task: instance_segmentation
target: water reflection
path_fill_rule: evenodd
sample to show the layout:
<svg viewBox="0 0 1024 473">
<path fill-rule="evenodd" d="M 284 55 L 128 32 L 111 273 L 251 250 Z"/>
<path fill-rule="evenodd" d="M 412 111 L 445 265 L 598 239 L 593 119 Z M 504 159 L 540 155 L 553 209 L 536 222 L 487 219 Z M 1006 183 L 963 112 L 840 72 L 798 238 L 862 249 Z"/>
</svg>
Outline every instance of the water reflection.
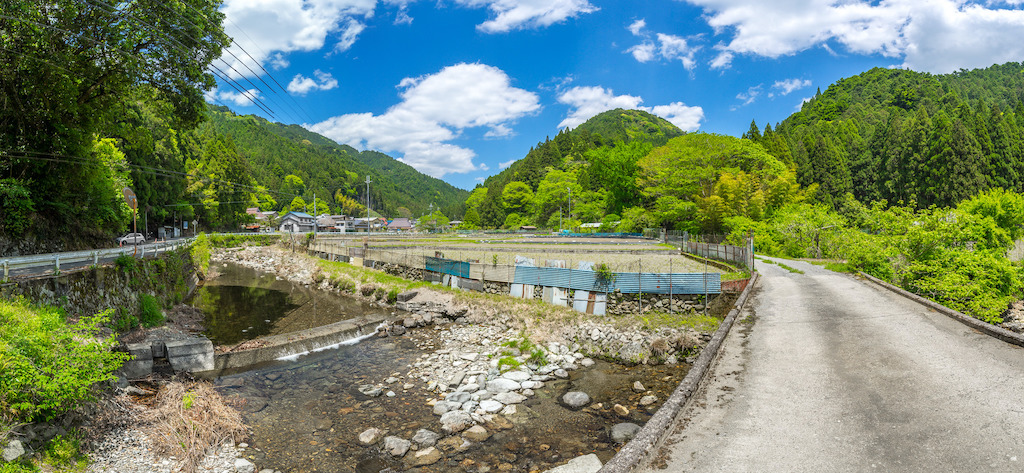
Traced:
<svg viewBox="0 0 1024 473">
<path fill-rule="evenodd" d="M 361 316 L 375 309 L 366 303 L 332 293 L 320 291 L 279 279 L 275 275 L 261 272 L 232 263 L 218 263 L 216 269 L 221 274 L 196 290 L 191 303 L 205 313 L 205 335 L 218 345 L 229 345 L 267 335 L 273 335 L 303 330 Z"/>
</svg>

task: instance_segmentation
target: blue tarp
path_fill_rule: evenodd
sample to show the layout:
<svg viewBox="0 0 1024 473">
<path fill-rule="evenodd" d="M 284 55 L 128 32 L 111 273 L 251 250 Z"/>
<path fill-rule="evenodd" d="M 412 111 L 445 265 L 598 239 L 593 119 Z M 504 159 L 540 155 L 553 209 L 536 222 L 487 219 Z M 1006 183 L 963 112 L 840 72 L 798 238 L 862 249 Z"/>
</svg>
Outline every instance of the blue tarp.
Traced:
<svg viewBox="0 0 1024 473">
<path fill-rule="evenodd" d="M 429 271 L 453 275 L 461 277 L 468 278 L 470 271 L 470 264 L 467 262 L 427 256 L 425 259 L 425 269 Z"/>
</svg>

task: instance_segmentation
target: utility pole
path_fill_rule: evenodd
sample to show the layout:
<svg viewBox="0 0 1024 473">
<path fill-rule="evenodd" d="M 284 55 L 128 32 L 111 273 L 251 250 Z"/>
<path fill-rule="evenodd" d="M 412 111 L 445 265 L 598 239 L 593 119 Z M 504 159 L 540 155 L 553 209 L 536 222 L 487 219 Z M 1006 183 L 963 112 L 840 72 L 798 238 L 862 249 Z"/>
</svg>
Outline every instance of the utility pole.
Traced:
<svg viewBox="0 0 1024 473">
<path fill-rule="evenodd" d="M 570 227 L 570 234 L 572 229 L 571 226 L 572 222 L 571 205 L 571 187 L 566 187 L 568 191 L 568 212 Z"/>
<path fill-rule="evenodd" d="M 316 238 L 317 230 L 317 213 L 316 196 L 315 192 L 313 193 L 314 203 L 313 228 L 314 239 Z"/>
<path fill-rule="evenodd" d="M 367 174 L 365 181 L 367 188 L 367 192 L 366 190 L 367 196 L 366 195 L 367 202 L 367 233 L 371 232 L 370 231 L 370 202 L 369 185 L 372 181 L 370 179 Z"/>
</svg>

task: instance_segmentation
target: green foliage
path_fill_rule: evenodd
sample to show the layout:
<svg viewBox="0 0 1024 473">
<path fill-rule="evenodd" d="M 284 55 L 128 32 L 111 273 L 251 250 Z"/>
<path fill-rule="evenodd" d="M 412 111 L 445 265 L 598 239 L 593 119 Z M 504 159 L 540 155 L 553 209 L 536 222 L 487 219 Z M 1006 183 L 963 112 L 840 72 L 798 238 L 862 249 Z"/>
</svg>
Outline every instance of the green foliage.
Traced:
<svg viewBox="0 0 1024 473">
<path fill-rule="evenodd" d="M 76 433 L 64 436 L 58 436 L 51 440 L 46 447 L 43 456 L 43 463 L 50 466 L 58 469 L 58 471 L 73 472 L 84 471 L 88 465 L 89 461 L 88 457 L 81 449 L 80 441 Z"/>
<path fill-rule="evenodd" d="M 119 368 L 127 358 L 127 354 L 110 351 L 116 342 L 114 336 L 99 338 L 100 326 L 109 320 L 112 310 L 82 318 L 74 324 L 65 323 L 63 311 L 50 307 L 35 307 L 20 301 L 0 301 L 0 365 L 5 376 L 0 377 L 0 408 L 13 413 L 23 421 L 46 421 L 75 408 L 83 402 L 93 399 L 96 384 L 112 378 L 112 372 Z"/>
<path fill-rule="evenodd" d="M 392 304 L 396 303 L 399 291 L 397 288 L 393 288 L 387 292 L 387 303 Z"/>
<path fill-rule="evenodd" d="M 606 263 L 601 263 L 594 265 L 593 270 L 595 273 L 596 278 L 599 284 L 605 286 L 609 286 L 615 283 L 616 275 Z"/>
<path fill-rule="evenodd" d="M 0 231 L 9 235 L 15 235 L 22 234 L 29 226 L 31 222 L 30 218 L 34 210 L 34 204 L 26 182 L 13 178 L 0 179 Z"/>
<path fill-rule="evenodd" d="M 498 368 L 500 372 L 518 369 L 522 364 L 518 360 L 511 356 L 504 356 L 498 360 Z"/>
<path fill-rule="evenodd" d="M 160 304 L 156 297 L 143 293 L 140 297 L 140 307 L 139 322 L 145 327 L 150 328 L 159 326 L 164 323 L 165 318 L 161 310 Z"/>
<path fill-rule="evenodd" d="M 530 351 L 530 355 L 527 360 L 527 362 L 539 366 L 543 366 L 548 364 L 548 360 L 546 356 L 546 352 L 541 349 L 537 348 Z"/>
<path fill-rule="evenodd" d="M 700 332 L 709 333 L 714 332 L 722 321 L 716 317 L 704 315 L 696 311 L 671 313 L 652 311 L 643 314 L 639 316 L 643 327 L 652 330 L 656 330 L 662 328 L 679 328 L 688 327 Z"/>
<path fill-rule="evenodd" d="M 270 234 L 253 234 L 249 235 L 241 234 L 213 234 L 204 236 L 209 240 L 210 247 L 215 248 L 231 248 L 243 246 L 269 246 L 280 242 L 282 238 L 280 235 Z"/>
<path fill-rule="evenodd" d="M 138 259 L 132 255 L 122 254 L 117 257 L 114 262 L 117 268 L 125 273 L 132 274 L 138 271 L 139 266 Z"/>
<path fill-rule="evenodd" d="M 5 2 L 0 38 L 0 90 L 4 90 L 5 106 L 0 108 L 0 153 L 28 152 L 32 155 L 86 157 L 92 164 L 58 162 L 13 158 L 0 165 L 4 176 L 17 176 L 39 218 L 31 223 L 29 232 L 52 233 L 52 229 L 74 228 L 79 236 L 110 234 L 123 230 L 126 220 L 118 179 L 128 174 L 113 142 L 99 140 L 100 146 L 94 148 L 94 137 L 118 135 L 133 138 L 133 100 L 140 89 L 152 90 L 158 100 L 165 100 L 178 128 L 190 129 L 199 121 L 205 104 L 201 94 L 216 84 L 207 66 L 220 55 L 230 39 L 222 32 L 219 2 L 207 0 L 189 0 L 185 3 L 144 2 L 132 5 L 131 12 L 136 21 L 125 21 L 120 8 L 108 8 L 76 0 L 35 1 L 31 0 L 12 0 Z"/>
<path fill-rule="evenodd" d="M 211 243 L 209 237 L 204 233 L 200 233 L 189 248 L 191 259 L 195 268 L 203 274 L 208 273 L 211 255 Z"/>
</svg>

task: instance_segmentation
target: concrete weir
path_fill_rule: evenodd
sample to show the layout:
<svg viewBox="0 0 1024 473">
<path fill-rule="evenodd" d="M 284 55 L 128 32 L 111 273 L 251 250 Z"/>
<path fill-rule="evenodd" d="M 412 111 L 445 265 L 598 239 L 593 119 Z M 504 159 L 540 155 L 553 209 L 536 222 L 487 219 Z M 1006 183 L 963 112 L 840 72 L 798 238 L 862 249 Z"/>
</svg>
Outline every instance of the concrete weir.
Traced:
<svg viewBox="0 0 1024 473">
<path fill-rule="evenodd" d="M 215 377 L 225 370 L 236 369 L 327 348 L 361 337 L 374 334 L 382 323 L 390 319 L 384 313 L 367 315 L 319 327 L 296 332 L 259 338 L 260 346 L 216 355 L 213 370 L 197 373 L 204 377 Z"/>
</svg>

